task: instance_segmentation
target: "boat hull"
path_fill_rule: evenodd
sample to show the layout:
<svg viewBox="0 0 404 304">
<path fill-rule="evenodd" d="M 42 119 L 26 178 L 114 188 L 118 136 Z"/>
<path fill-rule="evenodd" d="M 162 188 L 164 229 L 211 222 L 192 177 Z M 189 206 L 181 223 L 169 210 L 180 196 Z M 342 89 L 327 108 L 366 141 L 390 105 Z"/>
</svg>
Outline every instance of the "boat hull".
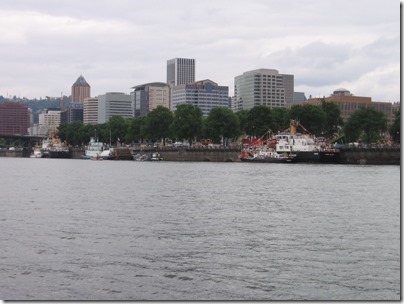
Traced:
<svg viewBox="0 0 404 304">
<path fill-rule="evenodd" d="M 101 159 L 106 160 L 111 159 L 110 157 L 106 156 L 98 156 L 86 155 L 82 155 L 82 159 L 96 160 L 100 160 Z"/>
<path fill-rule="evenodd" d="M 241 158 L 239 159 L 243 162 L 262 163 L 294 163 L 296 159 L 292 158 Z"/>
<path fill-rule="evenodd" d="M 339 152 L 333 152 L 318 151 L 314 152 L 295 152 L 296 154 L 295 162 L 317 163 L 339 163 Z"/>
<path fill-rule="evenodd" d="M 323 163 L 336 163 L 334 164 L 340 163 L 340 152 L 333 152 L 323 151 L 321 152 L 320 153 L 320 162 Z"/>
<path fill-rule="evenodd" d="M 70 151 L 49 151 L 48 157 L 51 158 L 70 158 L 72 157 Z"/>
</svg>

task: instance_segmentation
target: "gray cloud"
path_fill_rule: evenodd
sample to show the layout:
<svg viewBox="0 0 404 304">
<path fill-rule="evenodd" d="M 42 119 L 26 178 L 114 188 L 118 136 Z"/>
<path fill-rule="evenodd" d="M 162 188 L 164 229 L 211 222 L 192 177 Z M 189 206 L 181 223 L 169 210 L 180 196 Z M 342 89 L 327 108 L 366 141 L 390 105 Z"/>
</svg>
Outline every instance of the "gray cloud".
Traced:
<svg viewBox="0 0 404 304">
<path fill-rule="evenodd" d="M 0 95 L 10 94 L 31 97 L 51 95 L 69 94 L 71 85 L 79 75 L 83 74 L 92 87 L 92 94 L 96 95 L 111 91 L 129 92 L 129 88 L 137 84 L 153 81 L 165 81 L 166 60 L 176 57 L 196 58 L 196 75 L 198 79 L 209 78 L 233 90 L 234 77 L 248 70 L 259 68 L 272 68 L 295 75 L 296 90 L 303 90 L 308 94 L 330 94 L 335 87 L 345 86 L 357 95 L 368 96 L 371 92 L 376 100 L 399 100 L 399 42 L 399 4 L 393 1 L 299 0 L 278 1 L 272 0 L 230 0 L 195 2 L 180 0 L 175 1 L 151 0 L 82 1 L 78 0 L 3 0 L 0 4 L 0 55 L 4 72 L 0 78 Z"/>
</svg>

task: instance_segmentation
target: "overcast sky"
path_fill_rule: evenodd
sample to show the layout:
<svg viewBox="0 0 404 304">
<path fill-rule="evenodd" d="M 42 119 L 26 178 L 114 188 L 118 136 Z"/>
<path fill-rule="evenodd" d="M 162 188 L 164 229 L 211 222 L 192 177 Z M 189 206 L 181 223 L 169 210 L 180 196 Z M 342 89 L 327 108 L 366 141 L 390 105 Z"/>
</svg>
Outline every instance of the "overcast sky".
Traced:
<svg viewBox="0 0 404 304">
<path fill-rule="evenodd" d="M 284 74 L 293 74 L 295 78 L 295 91 L 305 92 L 306 97 L 328 96 L 337 88 L 344 87 L 357 96 L 369 96 L 375 101 L 400 101 L 400 2 L 396 0 L 302 0 L 128 0 L 0 0 L 0 56 L 1 60 L 0 95 L 34 98 L 50 96 L 70 95 L 72 85 L 81 73 L 91 86 L 91 95 L 95 96 L 109 92 L 119 92 L 130 93 L 131 87 L 150 82 L 166 82 L 166 64 L 168 59 L 179 57 L 196 59 L 196 80 L 209 79 L 229 87 L 230 96 L 234 90 L 234 77 L 250 70 L 261 68 L 275 69 Z"/>
</svg>

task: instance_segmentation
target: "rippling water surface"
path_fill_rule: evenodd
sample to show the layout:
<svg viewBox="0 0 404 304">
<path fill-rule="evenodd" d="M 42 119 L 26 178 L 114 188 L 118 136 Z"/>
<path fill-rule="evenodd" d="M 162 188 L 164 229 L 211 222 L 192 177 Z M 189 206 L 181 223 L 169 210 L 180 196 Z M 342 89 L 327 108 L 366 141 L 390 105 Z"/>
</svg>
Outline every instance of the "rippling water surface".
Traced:
<svg viewBox="0 0 404 304">
<path fill-rule="evenodd" d="M 287 164 L 148 162 L 0 158 L 0 262 L 0 298 L 7 300 L 400 300 L 400 166 L 364 166 Z"/>
</svg>

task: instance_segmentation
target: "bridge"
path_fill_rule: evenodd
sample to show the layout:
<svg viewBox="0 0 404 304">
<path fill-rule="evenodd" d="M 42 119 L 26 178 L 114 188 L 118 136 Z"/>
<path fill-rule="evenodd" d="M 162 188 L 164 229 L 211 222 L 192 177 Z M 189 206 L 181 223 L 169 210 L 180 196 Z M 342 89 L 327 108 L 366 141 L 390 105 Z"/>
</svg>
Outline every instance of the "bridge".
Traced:
<svg viewBox="0 0 404 304">
<path fill-rule="evenodd" d="M 32 136 L 28 135 L 10 134 L 0 134 L 0 148 L 8 148 L 12 147 L 19 148 L 28 148 L 30 149 L 37 144 L 40 144 L 43 139 L 43 136 Z"/>
</svg>

